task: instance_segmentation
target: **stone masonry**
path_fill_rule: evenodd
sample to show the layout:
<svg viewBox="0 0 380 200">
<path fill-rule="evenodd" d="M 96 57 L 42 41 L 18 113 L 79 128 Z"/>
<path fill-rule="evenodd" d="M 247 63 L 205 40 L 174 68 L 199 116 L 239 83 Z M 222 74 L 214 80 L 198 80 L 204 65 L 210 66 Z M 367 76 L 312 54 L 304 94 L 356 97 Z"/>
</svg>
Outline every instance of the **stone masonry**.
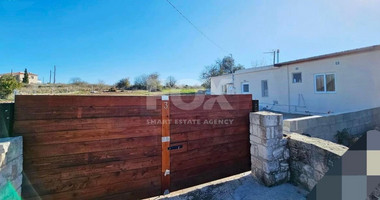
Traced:
<svg viewBox="0 0 380 200">
<path fill-rule="evenodd" d="M 295 133 L 289 134 L 288 147 L 290 150 L 290 158 L 289 160 L 291 177 L 290 178 L 291 182 L 304 188 L 310 192 L 317 183 L 334 164 L 334 162 L 340 159 L 341 157 L 348 149 L 347 147 L 329 141 L 302 135 Z"/>
<path fill-rule="evenodd" d="M 281 114 L 279 114 L 268 112 L 255 112 L 250 114 L 250 122 L 251 164 L 252 174 L 255 179 L 267 186 L 274 186 L 288 181 L 290 176 L 288 160 L 289 156 L 289 151 L 287 148 L 287 139 L 283 135 L 282 131 L 283 123 L 282 125 L 283 118 Z"/>
<path fill-rule="evenodd" d="M 21 192 L 22 178 L 23 164 L 23 160 L 22 151 L 23 153 L 22 137 L 10 137 L 6 138 L 0 138 L 0 199 L 10 199 L 8 200 L 16 199 L 20 199 Z"/>
</svg>

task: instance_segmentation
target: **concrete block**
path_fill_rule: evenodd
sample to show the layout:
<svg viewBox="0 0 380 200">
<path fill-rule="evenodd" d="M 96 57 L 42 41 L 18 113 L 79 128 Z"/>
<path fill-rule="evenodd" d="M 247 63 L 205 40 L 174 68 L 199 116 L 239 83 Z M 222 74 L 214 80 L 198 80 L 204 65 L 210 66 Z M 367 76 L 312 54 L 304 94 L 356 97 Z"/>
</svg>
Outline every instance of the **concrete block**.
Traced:
<svg viewBox="0 0 380 200">
<path fill-rule="evenodd" d="M 266 136 L 267 129 L 268 128 L 259 126 L 253 125 L 252 124 L 253 128 L 252 127 L 252 132 L 251 134 L 255 136 L 260 138 L 264 138 L 265 140 Z"/>
<path fill-rule="evenodd" d="M 250 150 L 251 156 L 259 157 L 257 156 L 259 156 L 258 145 L 260 144 L 251 144 Z"/>
<path fill-rule="evenodd" d="M 257 113 L 261 113 L 259 112 L 251 112 L 250 115 L 250 123 L 256 125 L 261 125 L 260 123 L 260 119 L 261 115 Z"/>
<path fill-rule="evenodd" d="M 280 114 L 269 114 L 267 115 L 262 115 L 260 119 L 260 122 L 262 126 L 282 126 L 283 124 L 283 116 Z"/>
<path fill-rule="evenodd" d="M 256 136 L 252 134 L 250 134 L 250 143 L 253 144 L 263 144 L 262 139 L 261 138 Z"/>
<path fill-rule="evenodd" d="M 260 112 L 250 113 L 250 122 L 253 124 L 263 126 L 274 126 L 283 125 L 283 118 L 282 114 L 280 114 L 269 112 L 264 111 Z"/>
<path fill-rule="evenodd" d="M 251 169 L 257 168 L 262 170 L 263 168 L 263 161 L 257 157 L 253 156 L 251 156 Z"/>
<path fill-rule="evenodd" d="M 296 121 L 296 129 L 299 130 L 306 130 L 308 127 L 308 121 L 310 120 L 298 120 L 300 121 Z"/>
<path fill-rule="evenodd" d="M 275 129 L 276 131 L 275 127 L 266 127 L 265 130 L 266 134 L 265 139 L 274 139 L 275 137 Z"/>
<path fill-rule="evenodd" d="M 257 145 L 257 147 L 258 157 L 259 157 L 268 161 L 274 159 L 273 154 L 273 148 L 268 148 L 265 146 L 261 145 Z"/>
<path fill-rule="evenodd" d="M 283 130 L 289 132 L 291 131 L 290 127 L 291 125 L 291 121 L 285 120 L 283 120 Z"/>
</svg>

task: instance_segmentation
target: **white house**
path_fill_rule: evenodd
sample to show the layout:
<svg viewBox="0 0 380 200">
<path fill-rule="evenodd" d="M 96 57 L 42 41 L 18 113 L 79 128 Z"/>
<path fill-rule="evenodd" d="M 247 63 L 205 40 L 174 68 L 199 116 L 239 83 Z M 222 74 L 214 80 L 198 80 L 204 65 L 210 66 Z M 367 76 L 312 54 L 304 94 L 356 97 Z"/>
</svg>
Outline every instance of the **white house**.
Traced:
<svg viewBox="0 0 380 200">
<path fill-rule="evenodd" d="M 369 108 L 380 107 L 380 45 L 368 47 L 340 52 L 313 57 L 280 63 L 269 66 L 251 68 L 237 71 L 233 74 L 219 76 L 211 78 L 211 94 L 252 94 L 253 99 L 259 100 L 261 109 L 265 108 L 276 111 L 291 113 L 316 114 L 322 114 L 344 112 L 360 110 Z"/>
</svg>

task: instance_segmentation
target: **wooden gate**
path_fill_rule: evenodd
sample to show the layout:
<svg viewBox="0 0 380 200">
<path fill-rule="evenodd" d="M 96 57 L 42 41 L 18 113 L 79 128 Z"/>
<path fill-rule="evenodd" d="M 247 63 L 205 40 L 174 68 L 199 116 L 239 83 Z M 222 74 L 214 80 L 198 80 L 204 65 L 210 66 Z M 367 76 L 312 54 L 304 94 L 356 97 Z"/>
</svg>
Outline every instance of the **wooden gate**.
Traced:
<svg viewBox="0 0 380 200">
<path fill-rule="evenodd" d="M 169 105 L 170 113 L 170 129 L 169 127 L 170 144 L 166 154 L 163 151 L 163 156 L 167 155 L 170 156 L 170 174 L 165 175 L 170 177 L 170 185 L 164 181 L 162 187 L 171 191 L 181 189 L 214 180 L 239 173 L 250 170 L 249 117 L 249 113 L 252 108 L 252 104 L 251 95 L 237 95 L 211 96 L 171 96 Z M 167 169 L 163 168 L 163 172 Z"/>
<path fill-rule="evenodd" d="M 161 120 L 161 99 L 151 101 L 144 97 L 96 96 L 16 96 L 15 103 L 15 117 L 14 134 L 23 136 L 24 144 L 24 177 L 22 191 L 23 198 L 62 199 L 137 199 L 161 194 L 161 125 L 147 122 L 149 120 Z M 150 109 L 146 108 L 149 103 L 153 105 Z"/>
<path fill-rule="evenodd" d="M 14 135 L 24 136 L 24 176 L 22 194 L 24 198 L 61 199 L 136 199 L 158 195 L 166 191 L 173 191 L 238 173 L 250 170 L 249 137 L 249 113 L 252 108 L 251 95 L 229 95 L 225 96 L 173 96 L 169 98 L 153 97 L 107 96 L 16 96 L 15 107 Z"/>
</svg>

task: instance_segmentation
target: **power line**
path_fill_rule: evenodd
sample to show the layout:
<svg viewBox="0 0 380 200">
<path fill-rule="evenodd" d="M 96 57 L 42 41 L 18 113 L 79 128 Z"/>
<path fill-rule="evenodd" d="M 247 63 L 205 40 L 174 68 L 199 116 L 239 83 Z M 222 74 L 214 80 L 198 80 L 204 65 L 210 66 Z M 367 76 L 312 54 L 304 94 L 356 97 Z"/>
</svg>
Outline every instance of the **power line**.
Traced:
<svg viewBox="0 0 380 200">
<path fill-rule="evenodd" d="M 184 18 L 190 25 L 191 25 L 203 36 L 210 42 L 222 51 L 226 52 L 222 47 L 215 42 L 203 32 L 193 23 L 178 9 L 168 0 L 165 0 Z"/>
</svg>

